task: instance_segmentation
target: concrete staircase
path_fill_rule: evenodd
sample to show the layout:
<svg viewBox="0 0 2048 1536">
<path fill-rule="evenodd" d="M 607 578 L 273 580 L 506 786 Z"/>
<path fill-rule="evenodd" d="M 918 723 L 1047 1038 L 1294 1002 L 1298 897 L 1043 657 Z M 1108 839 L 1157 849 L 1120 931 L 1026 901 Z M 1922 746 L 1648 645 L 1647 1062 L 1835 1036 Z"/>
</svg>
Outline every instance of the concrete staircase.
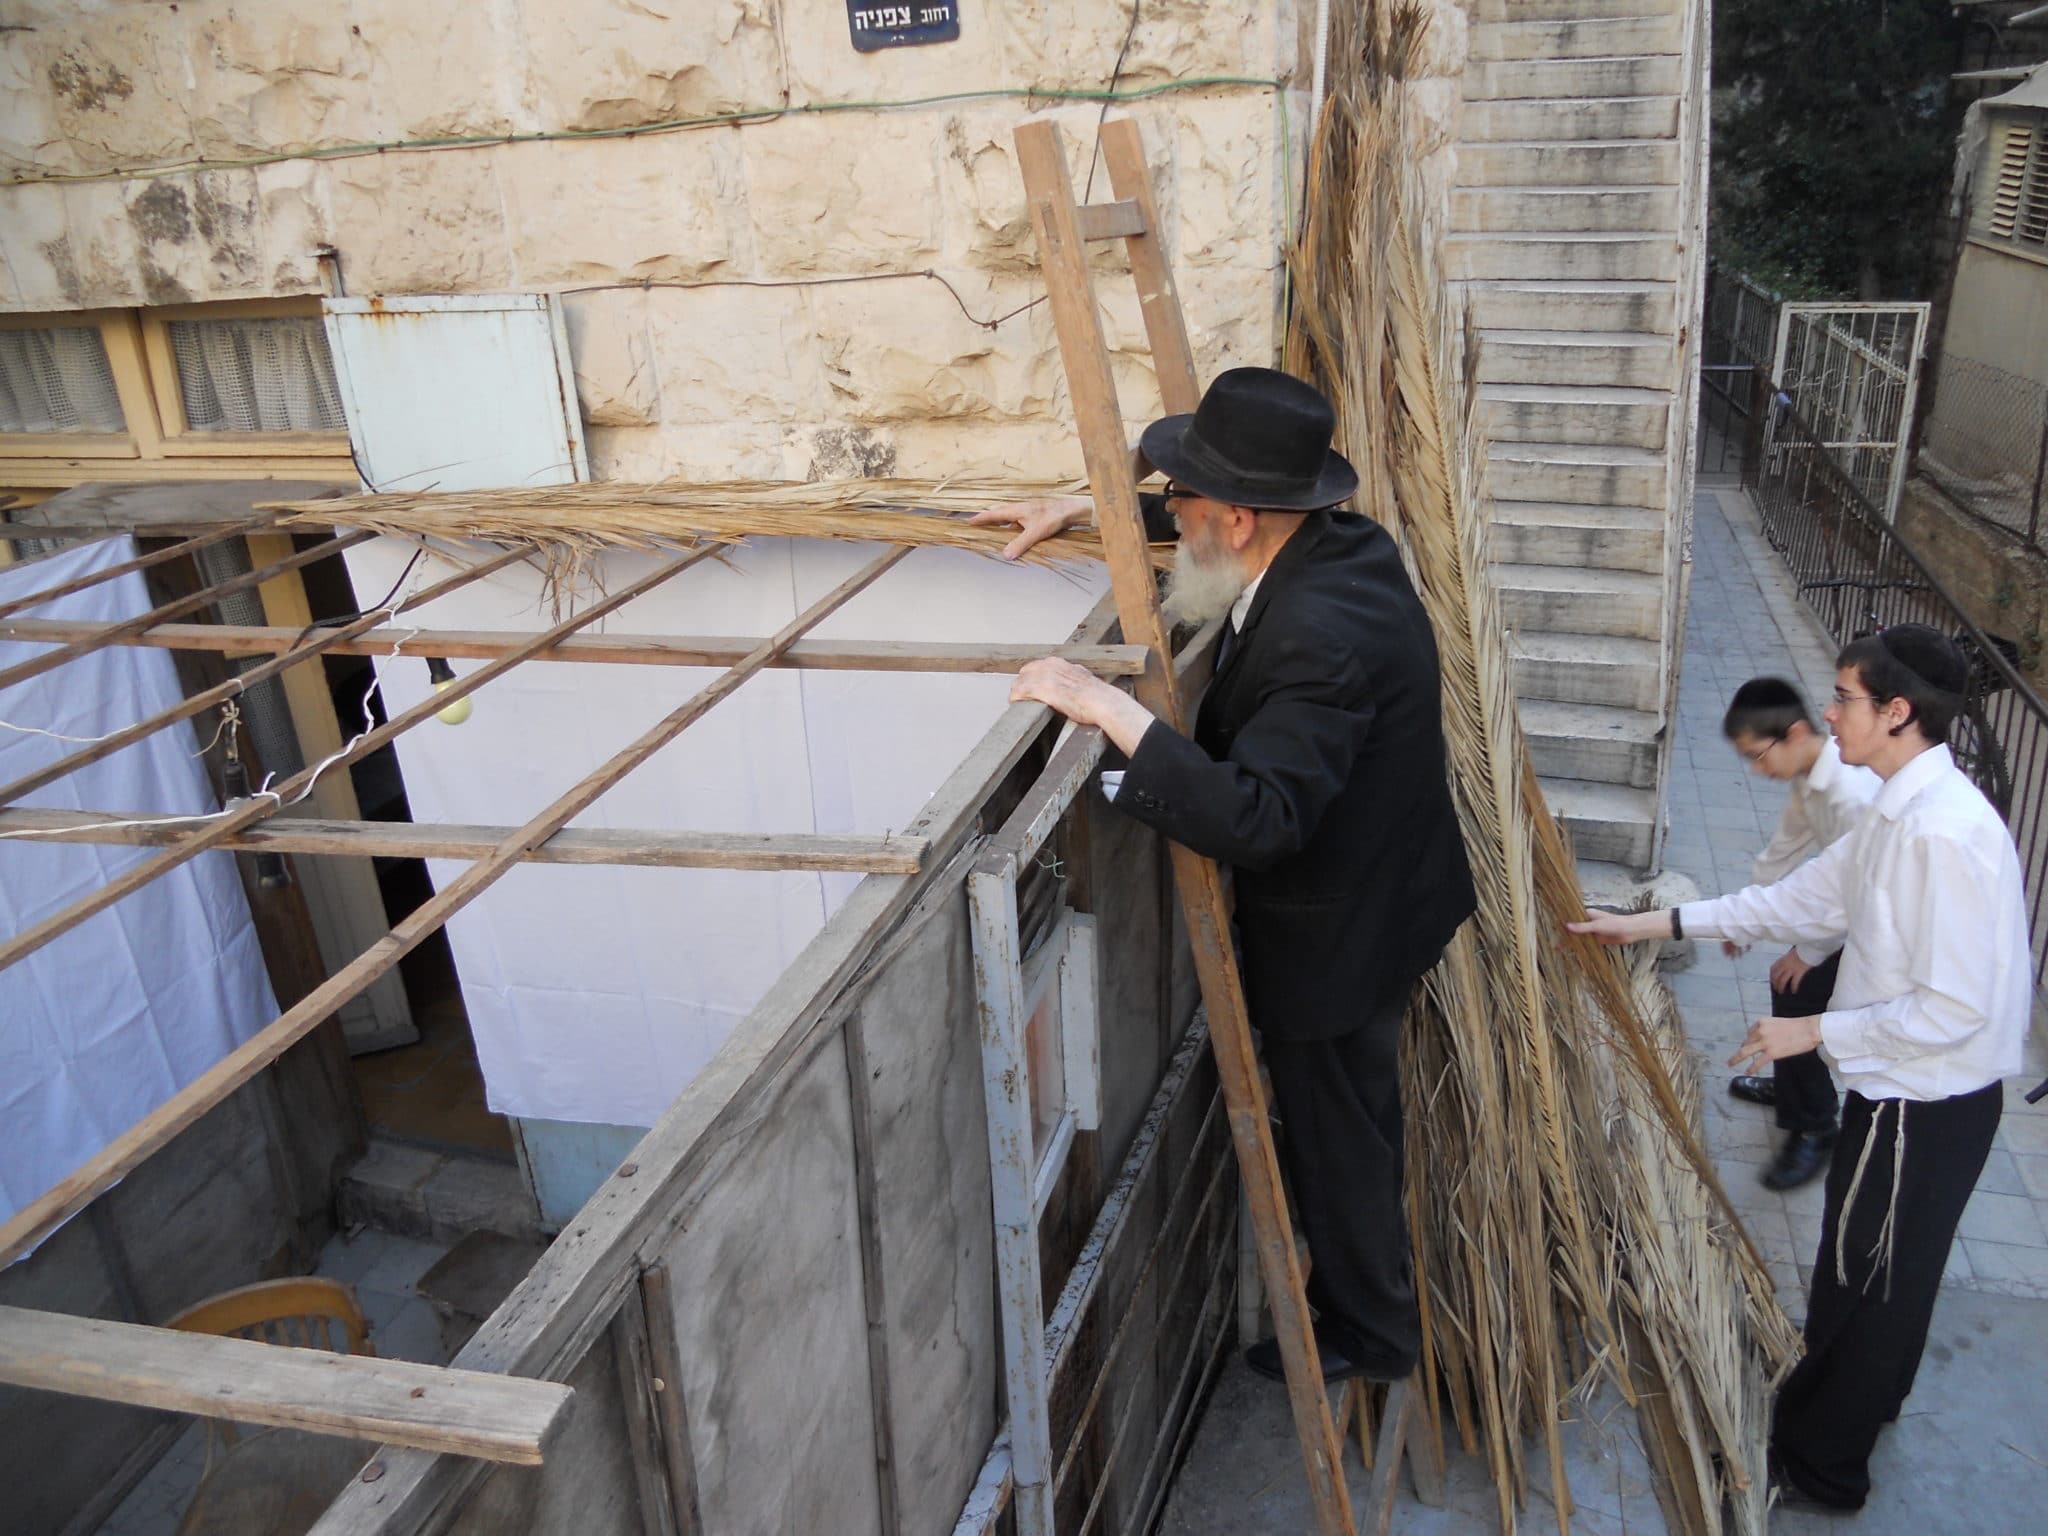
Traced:
<svg viewBox="0 0 2048 1536">
<path fill-rule="evenodd" d="M 1686 150 L 1681 140 L 1688 0 L 1475 0 L 1448 259 L 1483 338 L 1480 384 L 1487 429 L 1497 568 L 1516 653 L 1516 686 L 1538 770 L 1583 859 L 1642 869 L 1652 862 L 1666 696 L 1674 515 L 1674 413 L 1688 408 L 1678 370 L 1691 364 L 1680 339 Z"/>
</svg>

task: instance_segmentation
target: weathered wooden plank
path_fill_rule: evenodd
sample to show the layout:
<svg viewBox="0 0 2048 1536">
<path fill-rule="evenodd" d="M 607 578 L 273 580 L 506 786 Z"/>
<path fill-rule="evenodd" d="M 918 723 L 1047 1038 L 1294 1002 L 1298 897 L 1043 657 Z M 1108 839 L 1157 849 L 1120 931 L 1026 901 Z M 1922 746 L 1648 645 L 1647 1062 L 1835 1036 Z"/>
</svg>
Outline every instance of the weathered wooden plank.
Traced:
<svg viewBox="0 0 2048 1536">
<path fill-rule="evenodd" d="M 1019 703 L 1010 708 L 940 788 L 906 831 L 929 838 L 936 855 L 918 876 L 871 876 L 862 882 L 649 1132 L 635 1152 L 635 1177 L 607 1180 L 516 1290 L 455 1358 L 459 1366 L 553 1377 L 565 1373 L 594 1341 L 596 1328 L 645 1261 L 651 1268 L 684 1218 L 682 1194 L 704 1176 L 827 1023 L 845 985 L 873 958 L 875 940 L 929 888 L 944 878 L 964 879 L 964 866 L 948 857 L 969 833 L 986 798 L 1051 726 L 1053 712 L 1038 703 Z M 477 1475 L 468 1461 L 394 1450 L 379 1482 L 346 1488 L 309 1536 L 411 1536 L 461 1499 Z M 1105 597 L 1072 634 L 1074 643 L 1102 641 L 1114 623 L 1113 603 Z M 658 1338 L 660 1325 L 650 1311 L 650 1331 Z"/>
<path fill-rule="evenodd" d="M 574 1395 L 562 1384 L 205 1335 L 0 1306 L 0 1380 L 14 1385 L 241 1422 L 272 1425 L 524 1465 L 539 1464 Z"/>
<path fill-rule="evenodd" d="M 941 1531 L 958 1514 L 996 1429 L 996 1358 L 989 1164 L 976 1150 L 985 1145 L 972 962 L 960 889 L 939 887 L 897 929 L 906 936 L 861 994 L 845 1025 L 856 1113 L 866 1118 L 863 1172 L 864 1236 L 874 1234 L 865 1272 L 881 1315 L 870 1322 L 890 1387 L 879 1424 L 888 1441 L 898 1527 L 908 1533 Z"/>
<path fill-rule="evenodd" d="M 220 598 L 250 588 L 321 559 L 328 558 L 377 536 L 371 533 L 360 531 L 331 539 L 260 568 L 158 606 L 139 615 L 104 626 L 89 626 L 89 634 L 51 651 L 28 658 L 0 672 L 0 689 L 37 676 L 102 646 L 142 632 L 161 622 L 177 618 Z"/>
<path fill-rule="evenodd" d="M 224 529 L 179 542 L 158 550 L 0 604 L 0 619 L 28 609 L 41 606 L 131 573 L 148 569 L 188 555 L 233 535 L 238 530 Z M 273 525 L 287 515 L 282 512 L 267 514 L 253 527 Z M 104 538 L 119 536 L 111 533 L 86 541 L 94 544 Z M 69 553 L 65 550 L 49 553 Z"/>
<path fill-rule="evenodd" d="M 667 1266 L 656 1264 L 642 1272 L 638 1289 L 646 1327 L 658 1431 L 662 1444 L 672 1506 L 680 1536 L 698 1536 L 703 1529 L 697 1489 L 697 1477 L 682 1382 L 682 1356 L 676 1336 L 673 1290 Z"/>
<path fill-rule="evenodd" d="M 1112 202 L 1080 205 L 1076 210 L 1078 226 L 1084 239 L 1090 242 L 1116 238 L 1127 238 L 1145 234 L 1149 227 L 1145 210 L 1134 200 L 1128 196 Z"/>
<path fill-rule="evenodd" d="M 1138 646 L 1090 644 L 1040 645 L 1008 643 L 806 639 L 788 648 L 772 665 L 790 669 L 1006 674 L 1041 656 L 1058 655 L 1103 676 L 1131 676 L 1142 670 L 1145 652 Z M 532 654 L 532 660 L 637 665 L 725 667 L 738 662 L 760 642 L 747 637 L 625 634 L 569 638 Z M 406 655 L 431 655 L 453 660 L 495 660 L 518 646 L 526 636 L 495 630 L 403 628 L 342 638 L 327 649 L 333 655 L 389 656 L 402 647 Z M 303 638 L 303 630 L 291 627 L 172 623 L 106 642 L 146 647 L 212 651 L 231 656 L 274 654 L 290 650 Z M 83 621 L 16 619 L 0 622 L 0 639 L 62 644 L 90 636 L 99 626 Z"/>
<path fill-rule="evenodd" d="M 1198 377 L 1173 274 L 1163 244 L 1156 238 L 1130 238 L 1127 247 L 1154 362 L 1163 410 L 1169 414 L 1193 413 L 1199 403 Z M 1102 124 L 1102 149 L 1112 185 L 1119 198 L 1136 206 L 1141 228 L 1128 232 L 1135 236 L 1161 227 L 1136 119 L 1121 117 Z"/>
<path fill-rule="evenodd" d="M 841 1051 L 827 1047 L 811 1056 L 716 1178 L 692 1202 L 687 1226 L 667 1248 L 684 1394 L 695 1443 L 698 1495 L 706 1530 L 724 1536 L 780 1536 L 798 1531 L 873 1536 L 882 1530 L 854 1178 L 851 1100 Z"/>
<path fill-rule="evenodd" d="M 653 1362 L 642 1291 L 629 1287 L 624 1297 L 612 1331 L 615 1367 L 626 1432 L 626 1451 L 633 1470 L 644 1536 L 679 1536 L 680 1530 L 667 1473 L 665 1448 L 656 1408 L 658 1371 Z"/>
<path fill-rule="evenodd" d="M 929 842 L 906 834 L 752 834 L 685 831 L 568 828 L 521 856 L 525 861 L 546 864 L 915 873 L 921 866 Z M 456 860 L 485 858 L 517 829 L 499 826 L 295 818 L 256 824 L 223 840 L 218 846 L 234 850 L 369 857 L 409 857 Z M 193 819 L 123 811 L 93 812 L 18 807 L 0 810 L 0 840 L 12 834 L 37 834 L 37 840 L 125 846 L 170 846 L 192 833 Z"/>
<path fill-rule="evenodd" d="M 381 610 L 338 628 L 315 632 L 303 625 L 292 632 L 300 642 L 265 662 L 241 672 L 170 707 L 0 787 L 0 805 L 4 805 L 176 723 L 243 695 L 246 690 L 302 661 L 330 651 L 354 635 L 369 631 L 390 615 Z M 521 558 L 519 552 L 509 552 L 480 565 L 462 570 L 400 604 L 392 613 L 427 603 L 453 592 Z M 327 704 L 330 739 L 317 744 L 300 737 L 310 757 L 324 757 L 341 746 L 330 700 Z M 308 682 L 326 699 L 326 678 L 308 674 Z"/>
</svg>

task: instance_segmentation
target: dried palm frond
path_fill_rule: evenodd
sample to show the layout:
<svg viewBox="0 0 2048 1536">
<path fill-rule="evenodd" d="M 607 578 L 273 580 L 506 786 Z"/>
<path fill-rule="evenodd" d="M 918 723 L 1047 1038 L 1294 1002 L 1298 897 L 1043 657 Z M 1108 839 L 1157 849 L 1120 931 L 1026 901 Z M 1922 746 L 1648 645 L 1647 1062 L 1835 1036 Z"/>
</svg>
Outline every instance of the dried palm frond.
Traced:
<svg viewBox="0 0 2048 1536">
<path fill-rule="evenodd" d="M 1330 92 L 1314 145 L 1307 221 L 1294 257 L 1289 365 L 1320 382 L 1338 407 L 1340 446 L 1361 473 L 1360 506 L 1396 534 L 1438 639 L 1450 776 L 1479 892 L 1479 910 L 1432 974 L 1411 1020 L 1404 1065 L 1417 1270 L 1435 1371 L 1467 1449 L 1483 1454 L 1495 1479 L 1502 1530 L 1512 1530 L 1528 1486 L 1523 1444 L 1542 1432 L 1560 1522 L 1568 1520 L 1559 1419 L 1573 1393 L 1607 1381 L 1644 1409 L 1660 1473 L 1703 1530 L 1719 1530 L 1723 1487 L 1743 1488 L 1760 1462 L 1763 1387 L 1789 1359 L 1794 1342 L 1761 1263 L 1726 1204 L 1697 1134 L 1697 1093 L 1675 1085 L 1672 1034 L 1646 1019 L 1619 961 L 1561 926 L 1585 911 L 1568 840 L 1543 800 L 1513 703 L 1511 660 L 1491 568 L 1472 336 L 1459 326 L 1442 273 L 1439 201 L 1420 174 L 1405 106 L 1408 64 L 1429 21 L 1413 0 L 1337 7 Z M 1753 1501 L 1737 1499 L 1737 1527 L 1752 1530 Z"/>
<path fill-rule="evenodd" d="M 259 510 L 288 510 L 294 524 L 359 528 L 409 538 L 474 539 L 504 545 L 529 545 L 545 556 L 557 585 L 580 579 L 592 557 L 606 548 L 665 549 L 777 536 L 819 538 L 953 548 L 993 557 L 1016 535 L 1013 528 L 968 525 L 959 516 L 1016 501 L 1086 490 L 1083 484 L 962 478 L 939 481 L 879 478 L 821 482 L 593 483 L 469 491 L 394 493 L 264 504 Z M 1104 559 L 1100 537 L 1091 530 L 1076 530 L 1038 544 L 1023 559 L 1046 566 Z M 1155 563 L 1163 568 L 1171 563 L 1171 546 L 1154 549 Z"/>
</svg>

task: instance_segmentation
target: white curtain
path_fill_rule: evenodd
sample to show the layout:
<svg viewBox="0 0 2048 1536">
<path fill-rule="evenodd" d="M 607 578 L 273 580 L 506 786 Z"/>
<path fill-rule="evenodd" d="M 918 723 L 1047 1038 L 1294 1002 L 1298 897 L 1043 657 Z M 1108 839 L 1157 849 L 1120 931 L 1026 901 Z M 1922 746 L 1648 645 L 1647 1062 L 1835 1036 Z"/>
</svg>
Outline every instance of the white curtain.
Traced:
<svg viewBox="0 0 2048 1536">
<path fill-rule="evenodd" d="M 40 329 L 0 329 L 0 433 L 37 434 L 60 433 L 120 433 L 126 427 L 111 369 L 98 330 L 90 326 Z"/>
<path fill-rule="evenodd" d="M 344 431 L 346 427 L 323 323 L 318 317 L 172 322 L 169 327 L 188 428 L 198 432 Z"/>
<path fill-rule="evenodd" d="M 213 850 L 144 886 L 0 973 L 0 1219 L 41 1194 L 276 1016 L 278 1012 L 233 854 Z M 173 705 L 183 696 L 169 652 L 111 645 L 0 691 L 0 780 L 10 781 L 78 748 L 21 726 L 78 738 L 103 735 Z M 190 814 L 219 809 L 195 751 L 199 738 L 187 724 L 165 730 L 21 798 L 29 806 Z M 0 933 L 19 933 L 156 853 L 151 849 L 10 838 L 0 842 Z M 21 568 L 0 569 L 0 602 L 132 559 L 132 540 L 111 539 Z M 36 616 L 108 624 L 136 615 L 150 606 L 144 576 L 134 571 L 41 607 Z M 31 642 L 0 641 L 0 668 L 48 649 Z"/>
</svg>

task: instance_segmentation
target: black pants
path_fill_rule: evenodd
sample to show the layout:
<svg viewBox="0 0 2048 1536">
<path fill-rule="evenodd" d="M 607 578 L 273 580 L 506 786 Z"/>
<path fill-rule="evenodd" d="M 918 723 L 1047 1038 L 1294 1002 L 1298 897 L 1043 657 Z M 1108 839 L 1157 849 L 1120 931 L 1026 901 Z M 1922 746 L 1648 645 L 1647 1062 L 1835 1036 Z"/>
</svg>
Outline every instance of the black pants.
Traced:
<svg viewBox="0 0 2048 1536">
<path fill-rule="evenodd" d="M 1776 1086 L 1775 1118 L 1779 1129 L 1794 1133 L 1832 1133 L 1838 1124 L 1838 1095 L 1827 1065 L 1817 1050 L 1777 1059 L 1772 1069 Z M 1776 1017 L 1811 1017 L 1826 1012 L 1835 986 L 1840 957 L 1840 950 L 1810 970 L 1798 987 L 1788 993 L 1772 986 L 1772 1014 Z"/>
<path fill-rule="evenodd" d="M 1361 1028 L 1345 1036 L 1310 1042 L 1263 1041 L 1263 1048 L 1281 1124 L 1280 1157 L 1292 1185 L 1299 1221 L 1311 1254 L 1308 1297 L 1318 1314 L 1319 1331 L 1355 1363 L 1399 1373 L 1416 1362 L 1420 1348 L 1420 1321 L 1414 1287 L 1403 1187 L 1403 1121 L 1399 1090 L 1398 1053 L 1408 989 L 1372 1009 Z"/>
<path fill-rule="evenodd" d="M 1897 1416 L 1917 1373 L 1945 1263 L 1961 1216 L 1986 1159 L 2002 1113 L 2002 1084 L 1994 1083 L 1974 1092 L 1936 1101 L 1869 1100 L 1850 1091 L 1826 1184 L 1824 1219 L 1804 1334 L 1806 1351 L 1780 1391 L 1774 1410 L 1773 1445 L 1782 1471 L 1808 1496 L 1848 1509 L 1861 1508 L 1871 1486 L 1867 1463 L 1881 1426 Z M 1837 1241 L 1843 1209 L 1867 1143 L 1870 1154 L 1848 1218 L 1841 1260 L 1847 1281 L 1837 1278 Z M 1873 1255 L 1889 1210 L 1894 1224 L 1889 1265 Z M 1901 1115 L 1905 1123 L 1902 1168 L 1894 1169 Z"/>
</svg>

